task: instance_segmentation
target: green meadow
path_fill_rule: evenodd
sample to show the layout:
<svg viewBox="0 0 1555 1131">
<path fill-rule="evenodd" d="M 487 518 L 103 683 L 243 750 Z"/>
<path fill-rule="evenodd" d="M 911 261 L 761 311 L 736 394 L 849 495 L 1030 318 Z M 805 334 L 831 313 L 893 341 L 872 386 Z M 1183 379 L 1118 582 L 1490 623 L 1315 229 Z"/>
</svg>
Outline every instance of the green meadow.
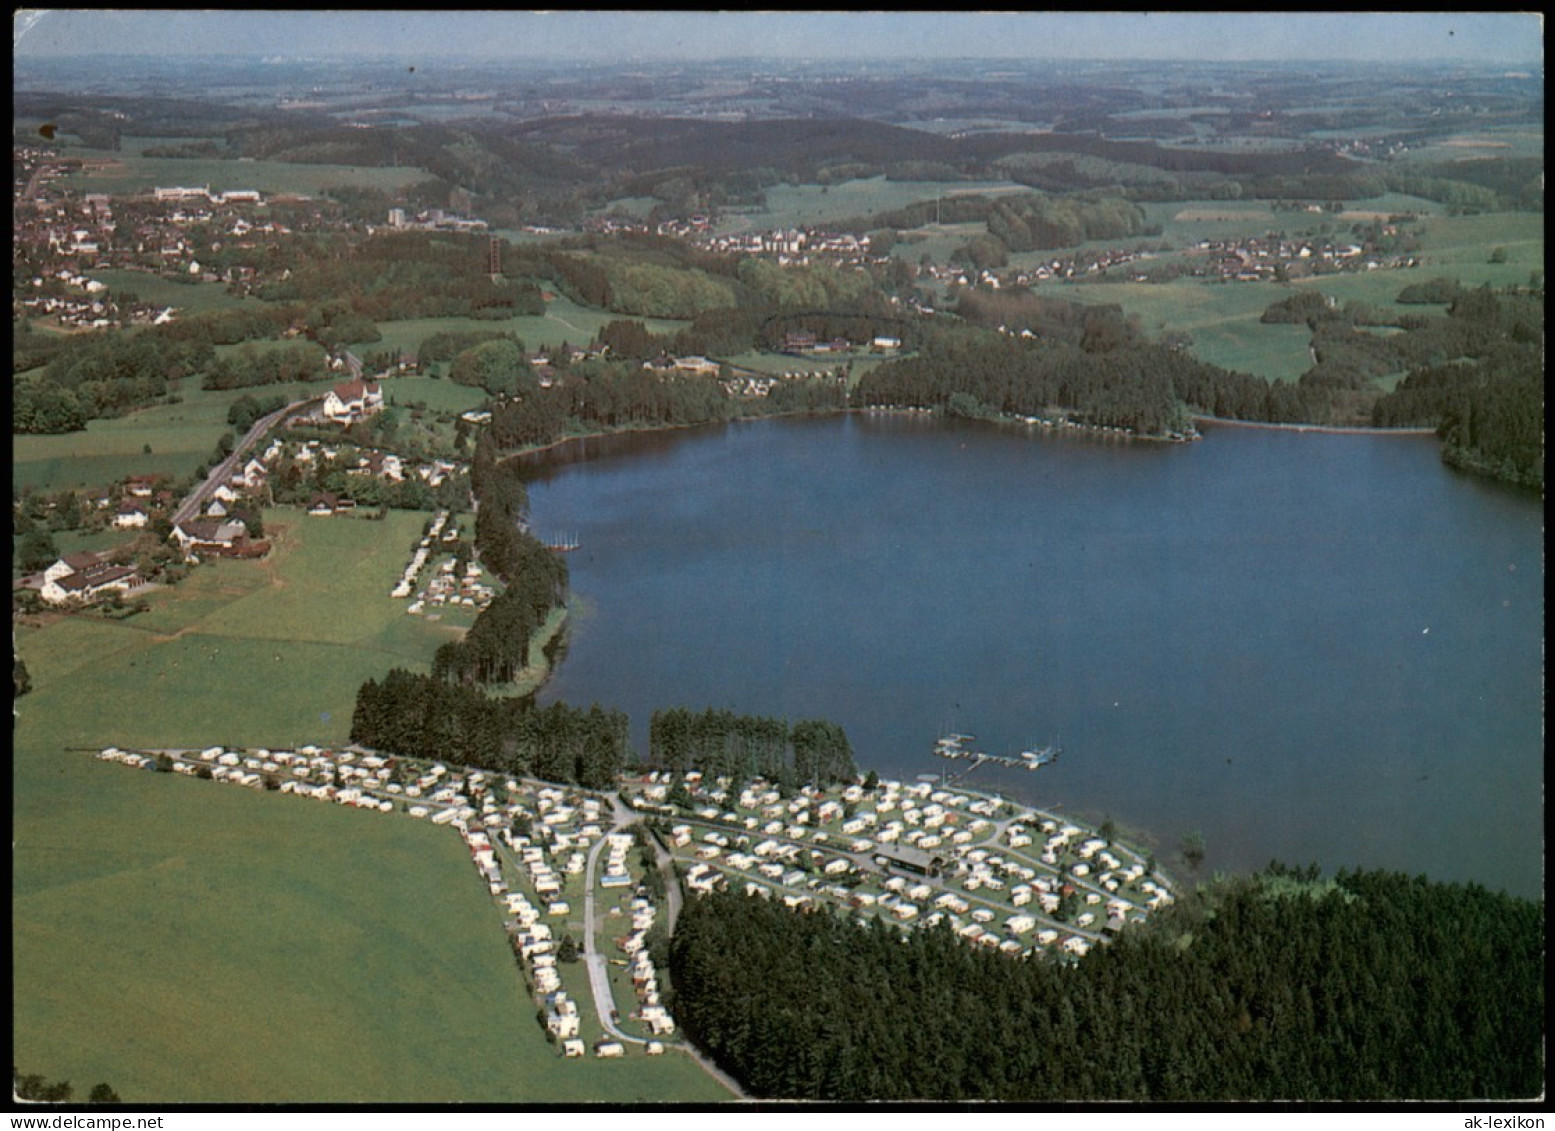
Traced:
<svg viewBox="0 0 1555 1131">
<path fill-rule="evenodd" d="M 930 181 L 893 181 L 881 176 L 829 184 L 777 184 L 764 189 L 765 204 L 759 208 L 728 210 L 724 220 L 714 227 L 718 235 L 810 225 L 820 226 L 840 220 L 863 217 L 898 209 L 915 203 L 959 195 L 994 195 L 1029 191 L 1025 186 L 1009 181 L 938 182 Z"/>
<path fill-rule="evenodd" d="M 1087 303 L 1120 305 L 1126 314 L 1137 315 L 1146 334 L 1189 334 L 1192 339 L 1191 353 L 1206 361 L 1269 379 L 1296 379 L 1312 365 L 1308 350 L 1310 335 L 1306 325 L 1264 325 L 1258 320 L 1267 306 L 1290 292 L 1276 283 L 1208 283 L 1198 280 L 1182 279 L 1162 284 L 1084 283 L 1039 288 L 1039 292 Z"/>
<path fill-rule="evenodd" d="M 429 514 L 394 510 L 382 521 L 353 517 L 316 518 L 290 507 L 263 512 L 272 555 L 260 561 L 220 560 L 200 565 L 180 584 L 148 594 L 149 611 L 113 624 L 85 617 L 66 617 L 40 629 L 26 630 L 21 653 L 31 669 L 72 675 L 81 664 L 91 669 L 95 709 L 58 723 L 87 745 L 109 717 L 121 746 L 227 743 L 282 745 L 347 740 L 356 687 L 396 666 L 424 671 L 434 649 L 451 637 L 450 631 L 405 614 L 406 601 L 389 598 Z"/>
<path fill-rule="evenodd" d="M 973 239 L 987 233 L 986 224 L 979 222 L 962 222 L 927 225 L 902 233 L 891 251 L 892 259 L 904 259 L 916 264 L 925 256 L 937 263 L 947 263 L 953 253 Z M 1045 252 L 1040 259 L 1050 258 Z"/>
<path fill-rule="evenodd" d="M 119 418 L 91 420 L 84 431 L 55 435 L 18 435 L 13 437 L 13 483 L 46 491 L 108 485 L 132 475 L 162 473 L 180 480 L 210 461 L 218 438 L 229 429 L 226 417 L 232 403 L 245 394 L 257 396 L 285 395 L 291 400 L 324 393 L 327 385 L 296 383 L 252 389 L 202 391 L 194 379 L 185 379 L 180 390 L 181 403 L 156 405 Z"/>
<path fill-rule="evenodd" d="M 1340 302 L 1367 302 L 1386 314 L 1422 313 L 1440 308 L 1397 304 L 1396 297 L 1406 286 L 1445 276 L 1468 286 L 1526 286 L 1531 273 L 1544 271 L 1543 219 L 1536 214 L 1500 213 L 1480 216 L 1427 216 L 1418 222 L 1420 266 L 1314 276 L 1290 282 L 1222 283 L 1184 278 L 1161 284 L 1083 282 L 1042 286 L 1040 291 L 1084 302 L 1119 304 L 1126 313 L 1138 315 L 1146 333 L 1185 333 L 1192 336 L 1192 352 L 1203 360 L 1270 379 L 1295 380 L 1311 366 L 1306 326 L 1259 322 L 1264 309 L 1298 289 L 1316 289 Z M 1220 220 L 1178 220 L 1178 224 L 1204 224 L 1202 239 L 1267 230 L 1252 219 L 1228 220 L 1229 213 L 1262 207 L 1244 202 L 1227 202 Z M 1200 210 L 1174 205 L 1179 213 L 1210 214 L 1208 201 Z M 1374 203 L 1404 205 L 1413 197 L 1357 204 L 1358 209 Z M 1505 263 L 1489 262 L 1495 248 L 1505 248 Z"/>
<path fill-rule="evenodd" d="M 103 282 L 114 293 L 130 292 L 145 303 L 160 307 L 170 306 L 184 312 L 197 313 L 218 309 L 230 309 L 247 304 L 258 305 L 260 300 L 250 297 L 238 297 L 228 293 L 226 284 L 217 282 L 181 282 L 146 272 L 117 269 L 103 269 L 90 271 L 91 277 Z"/>
<path fill-rule="evenodd" d="M 106 1080 L 130 1103 L 449 1102 L 542 1103 L 716 1101 L 724 1090 L 685 1057 L 562 1062 L 544 1037 L 492 906 L 455 834 L 420 822 L 97 761 L 91 753 L 105 745 L 290 745 L 346 739 L 356 685 L 397 665 L 420 670 L 448 631 L 404 614 L 405 603 L 388 597 L 427 516 L 393 511 L 383 522 L 272 510 L 264 515 L 277 543 L 269 560 L 201 565 L 182 585 L 150 594 L 151 611 L 120 623 L 71 616 L 17 629 L 17 640 L 35 689 L 18 703 L 13 774 L 13 964 L 15 1061 L 22 1070 L 76 1082 L 78 1093 Z"/>
<path fill-rule="evenodd" d="M 80 192 L 123 194 L 149 193 L 154 187 L 208 187 L 213 191 L 257 190 L 263 193 L 317 195 L 333 187 L 368 187 L 393 192 L 429 178 L 421 168 L 391 168 L 218 158 L 156 158 L 137 153 L 70 148 L 66 155 L 111 160 L 105 167 L 68 174 L 60 179 L 63 187 Z"/>
<path fill-rule="evenodd" d="M 449 380 L 424 376 L 400 376 L 386 379 L 381 385 L 388 405 L 424 405 L 430 410 L 438 412 L 459 413 L 475 409 L 490 399 L 483 389 L 453 383 Z"/>
<path fill-rule="evenodd" d="M 564 342 L 581 347 L 592 341 L 602 327 L 615 320 L 630 317 L 591 307 L 582 306 L 557 293 L 545 302 L 545 315 L 526 315 L 500 320 L 451 317 L 385 321 L 377 324 L 382 340 L 354 346 L 358 353 L 390 349 L 414 353 L 424 339 L 435 333 L 449 331 L 497 331 L 513 333 L 530 349 L 556 347 Z M 653 334 L 669 334 L 686 325 L 682 320 L 639 318 Z"/>
</svg>

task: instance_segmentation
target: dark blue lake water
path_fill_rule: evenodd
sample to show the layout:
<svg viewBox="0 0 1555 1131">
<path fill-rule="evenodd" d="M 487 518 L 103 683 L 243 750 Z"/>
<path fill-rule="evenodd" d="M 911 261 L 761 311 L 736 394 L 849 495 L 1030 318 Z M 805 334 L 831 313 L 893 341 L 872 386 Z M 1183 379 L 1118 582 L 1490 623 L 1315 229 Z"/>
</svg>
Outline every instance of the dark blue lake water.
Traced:
<svg viewBox="0 0 1555 1131">
<path fill-rule="evenodd" d="M 548 455 L 531 487 L 531 515 L 541 533 L 577 533 L 583 548 L 569 556 L 577 606 L 568 651 L 545 696 L 626 709 L 641 749 L 652 709 L 672 705 L 837 720 L 849 733 L 859 764 L 900 778 L 941 770 L 932 743 L 948 729 L 977 735 L 976 747 L 1001 754 L 1058 739 L 1063 758 L 1036 772 L 980 768 L 967 783 L 1121 825 L 1153 844 L 1169 867 L 1185 833 L 1203 833 L 1207 870 L 1257 868 L 1271 861 L 1400 870 L 1535 895 L 1543 893 L 1542 502 L 1445 469 L 1432 437 L 1370 437 L 1219 428 L 1191 447 L 1043 436 L 999 426 L 886 416 L 771 421 L 578 443 Z"/>
</svg>

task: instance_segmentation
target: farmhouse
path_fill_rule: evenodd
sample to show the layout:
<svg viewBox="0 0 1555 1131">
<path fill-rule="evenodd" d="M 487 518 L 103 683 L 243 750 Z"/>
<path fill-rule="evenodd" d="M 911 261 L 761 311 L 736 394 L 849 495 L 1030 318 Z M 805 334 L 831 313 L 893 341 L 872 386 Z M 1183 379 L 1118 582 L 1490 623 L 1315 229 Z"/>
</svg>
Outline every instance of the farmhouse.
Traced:
<svg viewBox="0 0 1555 1131">
<path fill-rule="evenodd" d="M 322 411 L 327 420 L 349 423 L 364 419 L 382 410 L 384 403 L 381 387 L 378 383 L 359 378 L 336 384 L 324 398 Z"/>
<path fill-rule="evenodd" d="M 161 475 L 144 475 L 130 477 L 125 480 L 126 493 L 134 498 L 143 499 L 151 498 L 159 485 L 163 482 L 165 477 Z"/>
<path fill-rule="evenodd" d="M 126 591 L 140 585 L 141 581 L 134 567 L 116 565 L 112 563 L 97 561 L 93 555 L 71 555 L 71 558 L 87 557 L 92 559 L 91 563 L 62 574 L 54 573 L 59 563 L 45 572 L 45 581 L 40 591 L 43 600 L 55 606 L 75 602 L 85 603 L 111 590 Z"/>
<path fill-rule="evenodd" d="M 63 556 L 43 572 L 43 579 L 45 583 L 100 565 L 101 561 L 96 554 L 89 552 L 80 552 Z"/>
<path fill-rule="evenodd" d="M 261 553 L 268 549 L 267 543 L 249 543 L 247 527 L 240 519 L 198 518 L 175 524 L 172 534 L 186 557 L 202 553 L 233 556 L 243 556 L 253 552 Z"/>
<path fill-rule="evenodd" d="M 333 493 L 328 491 L 317 491 L 310 497 L 307 512 L 310 516 L 329 516 L 339 512 L 341 500 Z"/>
<path fill-rule="evenodd" d="M 126 499 L 119 507 L 112 521 L 114 527 L 122 529 L 146 527 L 149 518 L 148 512 L 144 506 L 132 500 Z"/>
</svg>

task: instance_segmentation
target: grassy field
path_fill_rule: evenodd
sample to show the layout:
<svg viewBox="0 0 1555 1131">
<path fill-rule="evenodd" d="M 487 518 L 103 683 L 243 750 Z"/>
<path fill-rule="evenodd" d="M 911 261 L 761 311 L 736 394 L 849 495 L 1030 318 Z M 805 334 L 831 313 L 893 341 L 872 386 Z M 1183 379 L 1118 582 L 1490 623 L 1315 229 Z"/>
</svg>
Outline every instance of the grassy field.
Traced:
<svg viewBox="0 0 1555 1131">
<path fill-rule="evenodd" d="M 904 233 L 891 251 L 892 258 L 918 263 L 925 255 L 937 263 L 946 263 L 954 252 L 974 238 L 986 234 L 986 225 L 980 222 L 931 224 Z"/>
<path fill-rule="evenodd" d="M 1459 135 L 1411 148 L 1408 155 L 1409 162 L 1425 164 L 1489 158 L 1528 157 L 1542 157 L 1544 150 L 1544 136 L 1542 131 L 1511 126 L 1501 126 Z"/>
<path fill-rule="evenodd" d="M 388 349 L 415 352 L 424 338 L 441 331 L 499 331 L 513 333 L 530 349 L 555 347 L 564 342 L 579 346 L 588 344 L 605 324 L 628 316 L 579 305 L 558 294 L 547 302 L 544 316 L 522 316 L 498 321 L 466 318 L 431 318 L 384 322 L 377 324 L 383 340 L 359 345 L 358 352 Z M 648 318 L 640 320 L 655 334 L 669 334 L 686 325 L 684 321 Z"/>
<path fill-rule="evenodd" d="M 76 191 L 127 194 L 150 192 L 155 187 L 187 186 L 192 187 L 209 186 L 212 192 L 251 189 L 270 194 L 283 193 L 314 195 L 332 187 L 361 186 L 392 192 L 428 178 L 427 172 L 416 168 L 375 168 L 339 165 L 294 163 L 256 160 L 232 160 L 197 158 L 151 158 L 139 153 L 106 151 L 72 147 L 63 152 L 68 156 L 113 160 L 113 165 L 66 175 L 60 181 L 62 186 Z"/>
<path fill-rule="evenodd" d="M 379 815 L 99 762 L 78 748 L 106 745 L 289 744 L 345 738 L 356 684 L 395 665 L 421 670 L 445 632 L 404 614 L 404 603 L 387 597 L 426 516 L 395 511 L 384 521 L 314 519 L 280 509 L 265 514 L 277 546 L 270 560 L 203 565 L 182 585 L 150 596 L 152 611 L 119 624 L 70 617 L 17 631 L 35 690 L 21 701 L 14 756 L 13 957 L 15 1061 L 22 1070 L 76 1082 L 78 1094 L 105 1080 L 130 1102 L 705 1102 L 723 1098 L 722 1089 L 685 1059 L 560 1062 L 538 1026 L 490 903 L 453 833 L 395 815 Z"/>
<path fill-rule="evenodd" d="M 181 283 L 145 272 L 117 269 L 91 270 L 91 276 L 107 285 L 113 293 L 131 292 L 144 302 L 158 306 L 171 306 L 191 314 L 216 309 L 229 309 L 245 305 L 259 305 L 260 299 L 234 296 L 227 292 L 226 284 L 209 282 Z"/>
<path fill-rule="evenodd" d="M 91 664 L 95 709 L 59 726 L 79 728 L 85 745 L 103 717 L 114 719 L 123 744 L 168 745 L 195 740 L 280 745 L 347 739 L 356 686 L 397 666 L 424 671 L 432 653 L 451 633 L 404 614 L 404 602 L 388 598 L 428 515 L 393 510 L 382 523 L 361 518 L 311 518 L 292 508 L 264 512 L 273 554 L 261 561 L 223 560 L 199 567 L 181 584 L 149 596 L 150 611 L 113 625 L 71 617 L 27 634 L 22 647 L 30 668 L 71 673 L 81 664 Z M 258 686 L 269 693 L 233 695 L 233 689 Z"/>
<path fill-rule="evenodd" d="M 205 391 L 199 388 L 196 380 L 186 379 L 180 392 L 184 399 L 180 404 L 152 406 L 121 418 L 91 420 L 84 431 L 51 436 L 13 436 L 13 483 L 47 491 L 88 486 L 105 486 L 131 475 L 163 473 L 182 479 L 210 460 L 219 436 L 228 429 L 227 414 L 233 401 L 247 393 L 258 396 L 282 394 L 292 399 L 326 392 L 326 384 L 286 384 L 250 390 Z"/>
<path fill-rule="evenodd" d="M 1138 315 L 1146 334 L 1187 333 L 1193 338 L 1192 354 L 1210 362 L 1267 378 L 1292 380 L 1311 366 L 1308 347 L 1310 333 L 1304 325 L 1263 325 L 1258 319 L 1269 304 L 1289 295 L 1289 290 L 1273 283 L 1215 284 L 1185 279 L 1162 284 L 1090 283 L 1043 288 L 1041 292 L 1086 303 L 1119 304 L 1126 313 Z"/>
<path fill-rule="evenodd" d="M 386 380 L 382 385 L 386 403 L 393 405 L 423 404 L 435 411 L 460 413 L 474 409 L 490 398 L 482 389 L 457 384 L 445 379 L 435 379 L 424 376 L 401 376 Z"/>
<path fill-rule="evenodd" d="M 1311 367 L 1310 332 L 1305 325 L 1263 325 L 1254 318 L 1241 318 L 1206 324 L 1194 332 L 1193 354 L 1205 361 L 1235 371 L 1251 373 L 1269 380 L 1295 381 Z"/>
<path fill-rule="evenodd" d="M 132 539 L 139 532 L 133 529 L 127 530 L 110 527 L 103 530 L 91 532 L 67 531 L 54 532 L 53 537 L 61 556 L 86 551 L 98 552 L 118 546 Z"/>
<path fill-rule="evenodd" d="M 743 210 L 729 209 L 715 230 L 720 234 L 822 224 L 894 210 L 917 202 L 934 200 L 937 193 L 943 197 L 978 194 L 989 195 L 1030 191 L 1026 187 L 1010 181 L 942 182 L 923 181 L 901 182 L 876 177 L 821 186 L 817 184 L 775 185 L 765 189 L 765 206 L 759 209 Z"/>
<path fill-rule="evenodd" d="M 1186 278 L 1163 284 L 1083 283 L 1045 287 L 1044 292 L 1084 302 L 1115 303 L 1140 318 L 1147 333 L 1175 332 L 1192 334 L 1194 354 L 1210 362 L 1272 379 L 1293 380 L 1310 367 L 1309 335 L 1304 325 L 1262 324 L 1259 318 L 1269 304 L 1291 295 L 1292 288 L 1315 289 L 1342 302 L 1364 301 L 1386 312 L 1419 314 L 1431 308 L 1397 304 L 1395 298 L 1405 286 L 1443 276 L 1458 279 L 1464 286 L 1526 286 L 1531 272 L 1545 270 L 1542 217 L 1520 213 L 1457 217 L 1433 216 L 1420 221 L 1420 267 L 1316 276 L 1290 283 L 1210 283 Z M 1195 239 L 1232 234 L 1225 226 L 1264 230 L 1251 220 L 1226 219 L 1232 213 L 1260 206 L 1231 201 L 1219 220 L 1178 221 L 1205 226 Z M 1489 263 L 1491 251 L 1498 246 L 1507 249 L 1506 263 Z M 1177 210 L 1207 215 L 1211 209 L 1207 203 L 1201 208 Z M 1381 201 L 1401 205 L 1412 197 Z"/>
</svg>

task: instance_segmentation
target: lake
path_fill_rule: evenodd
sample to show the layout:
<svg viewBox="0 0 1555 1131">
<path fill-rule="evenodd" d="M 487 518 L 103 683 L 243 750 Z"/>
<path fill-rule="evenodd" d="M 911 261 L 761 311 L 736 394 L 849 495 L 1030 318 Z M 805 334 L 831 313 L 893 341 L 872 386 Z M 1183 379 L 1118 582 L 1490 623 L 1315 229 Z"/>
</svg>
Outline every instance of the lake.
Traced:
<svg viewBox="0 0 1555 1131">
<path fill-rule="evenodd" d="M 978 422 L 857 414 L 579 441 L 530 460 L 532 521 L 541 534 L 577 534 L 582 548 L 568 556 L 576 605 L 567 652 L 543 698 L 624 708 L 643 751 L 651 711 L 673 705 L 835 721 L 846 727 L 860 768 L 904 778 L 959 766 L 933 758 L 934 739 L 950 730 L 976 735 L 975 748 L 1002 755 L 1057 741 L 1063 757 L 1036 772 L 980 767 L 965 783 L 1095 820 L 1108 815 L 1173 868 L 1184 835 L 1202 833 L 1206 871 L 1258 869 L 1272 859 L 1337 868 L 1385 868 L 1542 895 L 1543 501 L 1444 468 L 1433 437 L 1338 435 L 1220 427 L 1192 446 L 1052 435 Z"/>
</svg>

